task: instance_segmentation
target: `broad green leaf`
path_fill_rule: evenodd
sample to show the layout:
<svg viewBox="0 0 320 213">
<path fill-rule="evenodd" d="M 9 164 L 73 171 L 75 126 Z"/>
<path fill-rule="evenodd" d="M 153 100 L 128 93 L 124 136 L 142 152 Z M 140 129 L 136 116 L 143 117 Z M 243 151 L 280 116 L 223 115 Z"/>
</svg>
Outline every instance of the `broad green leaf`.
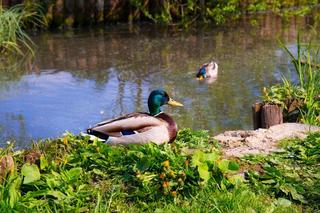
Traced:
<svg viewBox="0 0 320 213">
<path fill-rule="evenodd" d="M 81 174 L 82 170 L 82 168 L 78 167 L 77 168 L 73 168 L 66 172 L 66 174 L 69 180 L 74 180 L 79 178 Z"/>
<path fill-rule="evenodd" d="M 220 187 L 222 190 L 226 190 L 227 189 L 226 185 L 222 182 L 220 183 Z"/>
<path fill-rule="evenodd" d="M 24 164 L 21 170 L 21 172 L 24 177 L 23 185 L 24 184 L 26 184 L 31 183 L 40 179 L 40 173 L 38 168 L 35 164 L 29 165 L 31 164 Z"/>
<path fill-rule="evenodd" d="M 50 195 L 58 199 L 59 200 L 61 200 L 65 198 L 66 196 L 66 195 L 59 191 L 54 190 L 50 190 L 45 194 Z"/>
<path fill-rule="evenodd" d="M 196 151 L 195 151 L 192 157 L 192 164 L 193 166 L 197 166 L 202 164 L 206 162 L 207 161 L 211 162 L 216 161 L 220 157 L 218 153 L 214 152 L 210 153 L 205 153 L 199 150 L 198 150 Z"/>
<path fill-rule="evenodd" d="M 198 166 L 198 171 L 201 179 L 202 178 L 206 183 L 210 178 L 210 171 L 209 173 L 207 164 L 202 164 Z"/>
<path fill-rule="evenodd" d="M 263 183 L 266 184 L 271 184 L 277 182 L 273 179 L 269 179 L 267 180 L 260 181 Z"/>
<path fill-rule="evenodd" d="M 21 177 L 17 177 L 17 178 L 13 180 L 10 184 L 9 188 L 10 204 L 11 208 L 13 208 L 15 204 L 19 199 L 21 195 L 20 194 L 20 189 L 21 181 L 22 181 Z"/>
<path fill-rule="evenodd" d="M 60 184 L 61 186 L 61 182 L 59 178 L 55 178 L 54 177 L 50 178 L 46 178 L 46 182 L 49 188 L 53 189 L 54 188 L 59 186 Z"/>
<path fill-rule="evenodd" d="M 83 189 L 88 185 L 84 184 L 81 184 L 81 185 L 77 187 L 77 191 L 81 191 Z"/>
<path fill-rule="evenodd" d="M 224 159 L 219 162 L 218 163 L 218 168 L 223 172 L 224 172 L 228 171 L 229 165 L 229 160 Z"/>
<path fill-rule="evenodd" d="M 28 192 L 28 196 L 31 197 L 37 197 L 41 196 L 48 195 L 52 196 L 58 199 L 59 200 L 63 199 L 67 196 L 66 195 L 59 191 L 55 190 L 49 190 L 45 189 L 47 190 L 40 190 L 32 192 Z"/>
<path fill-rule="evenodd" d="M 214 152 L 210 153 L 207 153 L 205 157 L 207 161 L 211 161 L 210 162 L 218 160 L 220 156 L 219 155 L 218 153 Z"/>
<path fill-rule="evenodd" d="M 50 190 L 46 189 L 45 190 L 31 191 L 30 190 L 27 194 L 27 197 L 33 197 L 31 198 L 42 196 L 47 195 L 47 192 Z"/>
<path fill-rule="evenodd" d="M 284 198 L 279 198 L 277 201 L 277 205 L 285 207 L 288 207 L 292 204 L 291 201 Z"/>
<path fill-rule="evenodd" d="M 293 199 L 296 200 L 301 201 L 303 204 L 305 201 L 305 200 L 303 196 L 297 192 L 296 188 L 293 185 L 289 184 L 285 184 L 279 187 L 281 191 L 285 193 L 285 194 L 289 194 L 290 193 Z"/>
<path fill-rule="evenodd" d="M 196 151 L 195 151 L 192 157 L 192 165 L 194 166 L 198 166 L 202 164 L 203 164 L 204 154 L 202 151 L 198 150 Z"/>
<path fill-rule="evenodd" d="M 230 161 L 228 165 L 228 169 L 233 171 L 237 171 L 239 168 L 239 164 L 234 161 Z"/>
<path fill-rule="evenodd" d="M 44 155 L 41 155 L 40 158 L 40 168 L 41 170 L 45 169 L 48 165 L 48 163 Z"/>
<path fill-rule="evenodd" d="M 99 175 L 103 177 L 107 176 L 106 175 L 106 173 L 98 169 L 95 168 L 92 170 L 94 174 Z"/>
<path fill-rule="evenodd" d="M 304 198 L 304 196 L 300 194 L 295 191 L 291 193 L 293 199 L 297 200 L 303 203 L 307 202 L 306 201 Z"/>
<path fill-rule="evenodd" d="M 58 173 L 54 171 L 51 172 L 54 177 L 59 177 L 62 176 Z"/>
<path fill-rule="evenodd" d="M 236 185 L 241 184 L 244 180 L 244 178 L 242 176 L 238 175 L 235 175 L 228 177 L 229 182 L 234 185 Z"/>
</svg>

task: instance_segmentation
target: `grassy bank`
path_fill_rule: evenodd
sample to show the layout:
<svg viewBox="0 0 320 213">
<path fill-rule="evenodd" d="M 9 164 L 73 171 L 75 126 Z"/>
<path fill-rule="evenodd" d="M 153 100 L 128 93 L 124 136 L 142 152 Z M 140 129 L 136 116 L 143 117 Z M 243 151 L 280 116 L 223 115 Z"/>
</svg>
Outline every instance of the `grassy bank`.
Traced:
<svg viewBox="0 0 320 213">
<path fill-rule="evenodd" d="M 115 1 L 70 1 L 72 0 L 51 1 L 25 0 L 25 1 L 0 1 L 0 43 L 0 50 L 1 56 L 6 55 L 18 54 L 23 55 L 26 50 L 33 54 L 34 49 L 34 45 L 25 31 L 35 28 L 43 28 L 48 26 L 52 28 L 68 28 L 82 26 L 94 25 L 98 23 L 138 22 L 146 22 L 157 23 L 167 26 L 175 26 L 187 28 L 197 23 L 213 25 L 220 25 L 237 20 L 245 14 L 257 14 L 261 12 L 272 12 L 282 17 L 300 16 L 308 14 L 311 14 L 315 21 L 319 18 L 314 9 L 318 6 L 318 1 L 307 1 L 303 0 L 289 1 L 260 1 L 252 0 L 243 2 L 239 0 L 217 1 L 205 1 L 201 0 L 185 1 L 156 1 L 134 0 L 128 2 L 123 0 Z M 22 3 L 16 5 L 17 2 Z M 252 22 L 256 24 L 256 20 Z"/>
<path fill-rule="evenodd" d="M 218 0 L 214 1 L 194 0 L 181 0 L 177 1 L 169 0 L 157 0 L 153 1 L 143 0 L 132 0 L 128 1 L 122 0 L 113 1 L 99 0 L 78 1 L 68 0 L 55 0 L 43 1 L 35 0 L 31 1 L 41 4 L 43 13 L 46 14 L 47 19 L 51 27 L 61 27 L 70 26 L 74 27 L 84 25 L 95 24 L 101 22 L 111 23 L 112 22 L 126 22 L 145 21 L 165 24 L 166 25 L 176 25 L 189 26 L 197 22 L 219 24 L 232 20 L 238 19 L 241 15 L 247 13 L 266 12 L 272 12 L 283 17 L 304 15 L 313 13 L 312 9 L 316 7 L 319 2 L 316 0 L 311 1 L 303 0 L 276 0 L 272 1 L 262 0 L 250 0 L 246 1 L 236 0 Z M 12 6 L 12 3 L 4 2 L 5 6 Z M 27 3 L 32 2 L 29 0 L 24 0 L 23 3 Z"/>
<path fill-rule="evenodd" d="M 84 138 L 67 134 L 62 138 L 40 142 L 28 150 L 13 151 L 11 143 L 7 149 L 1 150 L 1 160 L 0 211 L 30 212 L 35 211 L 73 211 L 80 212 L 87 211 L 96 212 L 119 211 L 123 212 L 144 210 L 149 211 L 186 211 L 190 210 L 197 211 L 204 209 L 214 212 L 229 212 L 233 211 L 246 212 L 301 212 L 303 208 L 311 211 L 320 209 L 317 203 L 320 195 L 319 186 L 319 151 L 320 134 L 314 134 L 304 141 L 291 141 L 285 145 L 286 149 L 283 153 L 275 154 L 269 157 L 254 157 L 242 159 L 225 159 L 222 155 L 218 144 L 210 138 L 207 132 L 184 129 L 179 132 L 177 140 L 172 144 L 157 146 L 152 144 L 141 146 L 119 147 L 112 147 L 98 142 L 90 143 Z M 244 178 L 241 173 L 245 172 Z"/>
<path fill-rule="evenodd" d="M 319 165 L 320 159 L 319 155 L 320 149 L 320 132 L 311 134 L 304 140 L 295 139 L 291 140 L 285 140 L 280 143 L 280 146 L 284 148 L 283 152 L 276 153 L 266 156 L 250 156 L 243 159 L 243 162 L 247 161 L 249 165 L 259 169 L 256 171 L 249 171 L 247 174 L 247 178 L 251 186 L 258 192 L 268 193 L 270 195 L 277 197 L 284 197 L 289 198 L 297 202 L 305 205 L 305 210 L 308 211 L 315 212 L 320 210 L 320 205 L 319 201 L 320 197 L 320 163 Z"/>
</svg>

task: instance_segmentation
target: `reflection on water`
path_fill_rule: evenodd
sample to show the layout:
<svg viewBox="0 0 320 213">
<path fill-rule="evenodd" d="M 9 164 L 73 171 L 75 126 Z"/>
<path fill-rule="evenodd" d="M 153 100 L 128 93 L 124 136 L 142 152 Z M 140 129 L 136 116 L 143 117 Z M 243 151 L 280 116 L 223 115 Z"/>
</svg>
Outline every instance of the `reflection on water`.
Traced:
<svg viewBox="0 0 320 213">
<path fill-rule="evenodd" d="M 284 26 L 279 19 L 268 17 L 263 20 L 261 27 L 242 24 L 236 27 L 199 30 L 187 33 L 180 31 L 161 29 L 147 25 L 135 27 L 120 26 L 104 29 L 58 33 L 44 33 L 33 37 L 38 46 L 37 56 L 32 68 L 8 69 L 1 69 L 0 86 L 0 139 L 3 143 L 10 138 L 16 139 L 19 146 L 25 146 L 31 139 L 57 137 L 67 130 L 76 133 L 98 121 L 134 111 L 147 111 L 147 99 L 150 91 L 156 88 L 163 88 L 177 100 L 184 103 L 184 108 L 175 109 L 164 107 L 165 111 L 173 115 L 179 126 L 197 129 L 205 128 L 215 133 L 230 129 L 251 129 L 251 104 L 259 98 L 262 87 L 281 81 L 281 73 L 290 74 L 287 57 L 279 47 L 277 39 L 283 39 L 289 44 L 294 44 L 298 26 L 307 25 L 305 18 L 299 21 L 295 20 Z M 219 63 L 219 79 L 211 84 L 200 83 L 194 78 L 199 65 L 214 59 Z"/>
</svg>

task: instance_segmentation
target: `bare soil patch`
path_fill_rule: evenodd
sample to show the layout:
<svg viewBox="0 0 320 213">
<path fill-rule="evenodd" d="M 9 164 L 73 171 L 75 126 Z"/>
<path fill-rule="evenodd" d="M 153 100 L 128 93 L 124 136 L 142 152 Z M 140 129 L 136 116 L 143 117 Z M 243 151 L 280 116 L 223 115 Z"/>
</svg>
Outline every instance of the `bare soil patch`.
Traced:
<svg viewBox="0 0 320 213">
<path fill-rule="evenodd" d="M 280 151 L 277 145 L 279 141 L 288 138 L 305 138 L 309 132 L 320 131 L 320 126 L 313 126 L 305 124 L 293 123 L 284 123 L 277 125 L 273 126 L 268 129 L 249 130 L 227 131 L 221 134 L 214 136 L 214 139 L 218 140 L 222 146 L 223 151 L 226 156 L 233 156 L 240 157 L 247 154 L 267 154 L 271 152 Z"/>
</svg>

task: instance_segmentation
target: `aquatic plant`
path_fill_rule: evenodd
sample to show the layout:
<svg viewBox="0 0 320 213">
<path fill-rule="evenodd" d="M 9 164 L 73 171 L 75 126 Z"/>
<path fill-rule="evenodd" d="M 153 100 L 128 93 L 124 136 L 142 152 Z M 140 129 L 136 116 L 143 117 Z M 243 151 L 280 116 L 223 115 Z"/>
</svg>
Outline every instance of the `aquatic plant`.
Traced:
<svg viewBox="0 0 320 213">
<path fill-rule="evenodd" d="M 23 50 L 25 49 L 34 55 L 34 44 L 30 38 L 24 30 L 28 26 L 32 25 L 33 26 L 43 25 L 45 23 L 40 15 L 37 11 L 37 5 L 34 4 L 16 5 L 8 9 L 2 7 L 2 5 L 0 2 L 0 51 L 1 55 L 11 55 L 16 53 L 20 55 L 24 55 L 25 54 Z"/>
<path fill-rule="evenodd" d="M 320 125 L 320 83 L 319 48 L 314 47 L 311 42 L 305 45 L 302 44 L 298 34 L 297 39 L 297 44 L 296 57 L 282 42 L 281 46 L 290 57 L 294 66 L 299 82 L 296 84 L 284 76 L 282 79 L 283 84 L 271 86 L 269 89 L 264 88 L 264 94 L 263 98 L 265 102 L 277 104 L 281 105 L 284 109 L 285 115 L 285 119 L 289 121 L 299 121 L 306 123 L 317 125 Z"/>
</svg>

